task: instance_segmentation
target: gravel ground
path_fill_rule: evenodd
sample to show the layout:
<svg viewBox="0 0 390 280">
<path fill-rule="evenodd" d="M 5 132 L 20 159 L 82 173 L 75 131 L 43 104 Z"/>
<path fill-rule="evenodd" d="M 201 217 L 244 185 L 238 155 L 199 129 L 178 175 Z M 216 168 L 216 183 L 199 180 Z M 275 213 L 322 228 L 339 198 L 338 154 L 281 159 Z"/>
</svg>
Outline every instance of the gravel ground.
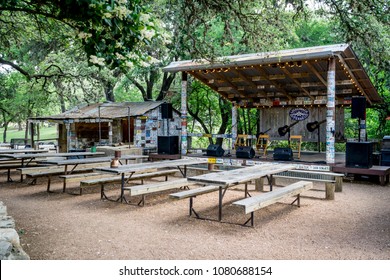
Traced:
<svg viewBox="0 0 390 280">
<path fill-rule="evenodd" d="M 23 248 L 32 259 L 41 260 L 119 260 L 129 259 L 150 260 L 201 260 L 205 259 L 220 260 L 248 259 L 301 260 L 362 260 L 390 260 L 390 188 L 367 182 L 344 182 L 342 192 L 335 195 L 335 201 L 325 201 L 324 183 L 315 183 L 315 189 L 302 193 L 301 208 L 289 205 L 291 198 L 282 203 L 277 203 L 256 212 L 254 228 L 240 226 L 248 217 L 239 209 L 231 205 L 232 201 L 243 196 L 242 187 L 237 187 L 227 192 L 224 199 L 225 204 L 222 224 L 216 221 L 218 196 L 216 192 L 194 198 L 194 205 L 198 213 L 208 219 L 204 220 L 188 216 L 188 200 L 174 201 L 169 199 L 167 193 L 148 196 L 145 207 L 141 207 L 102 200 L 98 189 L 86 190 L 82 196 L 61 193 L 62 185 L 60 179 L 53 179 L 52 188 L 57 193 L 46 193 L 46 179 L 39 179 L 37 186 L 19 182 L 7 183 L 4 173 L 0 178 L 0 198 L 8 208 L 8 214 L 14 218 Z M 119 195 L 119 188 L 113 188 L 107 194 L 113 197 Z M 68 190 L 77 192 L 76 184 Z M 278 180 L 283 186 L 288 180 Z M 17 174 L 13 174 L 14 179 L 18 178 Z"/>
</svg>

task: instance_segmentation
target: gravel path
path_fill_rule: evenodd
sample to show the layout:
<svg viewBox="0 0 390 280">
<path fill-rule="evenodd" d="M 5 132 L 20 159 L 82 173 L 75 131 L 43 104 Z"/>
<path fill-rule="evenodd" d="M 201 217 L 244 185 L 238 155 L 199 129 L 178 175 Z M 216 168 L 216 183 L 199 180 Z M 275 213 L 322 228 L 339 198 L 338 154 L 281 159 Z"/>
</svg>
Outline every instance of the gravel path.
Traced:
<svg viewBox="0 0 390 280">
<path fill-rule="evenodd" d="M 148 196 L 145 207 L 140 207 L 101 200 L 99 190 L 87 190 L 81 197 L 60 192 L 62 185 L 58 179 L 52 182 L 52 189 L 58 193 L 47 193 L 45 179 L 40 179 L 39 184 L 32 186 L 25 183 L 5 183 L 6 178 L 3 174 L 0 178 L 0 198 L 8 208 L 8 213 L 16 220 L 16 228 L 19 232 L 23 248 L 32 259 L 45 260 L 73 260 L 82 259 L 89 260 L 154 259 L 161 260 L 184 259 L 190 260 L 213 259 L 280 259 L 293 260 L 343 259 L 354 260 L 367 259 L 371 260 L 390 259 L 390 188 L 367 182 L 344 182 L 343 192 L 337 193 L 334 201 L 325 200 L 324 184 L 320 183 L 315 184 L 316 189 L 305 192 L 302 196 L 300 208 L 289 205 L 290 199 L 283 203 L 277 203 L 255 213 L 255 228 L 239 226 L 235 223 L 243 223 L 247 217 L 237 208 L 228 203 L 244 195 L 241 187 L 227 192 L 225 197 L 224 222 L 220 223 L 210 220 L 202 220 L 188 217 L 188 200 L 171 201 L 166 194 Z M 198 212 L 204 217 L 214 220 L 217 216 L 217 192 L 196 197 L 194 204 Z M 113 197 L 119 194 L 119 189 L 112 189 L 107 193 Z M 284 184 L 288 181 L 279 181 Z"/>
</svg>

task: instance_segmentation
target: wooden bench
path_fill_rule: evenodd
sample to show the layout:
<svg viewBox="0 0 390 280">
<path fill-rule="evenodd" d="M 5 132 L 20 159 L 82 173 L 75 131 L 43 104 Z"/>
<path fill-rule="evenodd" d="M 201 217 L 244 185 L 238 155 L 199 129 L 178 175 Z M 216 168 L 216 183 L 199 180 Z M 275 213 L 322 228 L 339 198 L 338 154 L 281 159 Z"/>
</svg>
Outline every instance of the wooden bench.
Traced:
<svg viewBox="0 0 390 280">
<path fill-rule="evenodd" d="M 149 184 L 138 185 L 134 186 L 124 187 L 124 190 L 129 192 L 129 196 L 134 196 L 141 195 L 142 197 L 140 201 L 137 205 L 142 205 L 142 207 L 145 203 L 145 198 L 147 194 L 150 194 L 164 191 L 174 189 L 192 186 L 192 185 L 196 185 L 196 182 L 188 182 L 186 178 L 175 180 L 174 180 L 155 183 Z"/>
<path fill-rule="evenodd" d="M 177 193 L 170 194 L 170 198 L 179 200 L 189 198 L 189 216 L 193 215 L 191 214 L 193 213 L 198 218 L 200 218 L 199 214 L 194 210 L 193 205 L 193 198 L 199 195 L 201 195 L 209 193 L 216 191 L 218 191 L 220 187 L 217 185 L 206 185 L 208 186 L 204 186 L 197 188 L 189 190 L 182 191 Z"/>
<path fill-rule="evenodd" d="M 272 178 L 284 178 L 302 180 L 317 182 L 325 182 L 325 198 L 328 200 L 334 200 L 334 192 L 342 192 L 342 185 L 344 174 L 331 172 L 312 171 L 302 170 L 290 170 L 292 171 L 287 171 L 275 174 Z"/>
<path fill-rule="evenodd" d="M 99 173 L 95 172 L 90 172 L 86 173 L 74 174 L 62 175 L 58 176 L 63 179 L 63 192 L 65 192 L 68 183 L 80 182 L 84 180 L 91 179 L 98 179 L 110 177 L 110 175 L 106 174 Z M 80 188 L 79 193 L 81 196 L 82 194 L 82 188 Z"/>
<path fill-rule="evenodd" d="M 45 177 L 48 179 L 47 186 L 47 192 L 52 192 L 50 191 L 51 183 L 51 179 L 53 176 L 64 175 L 71 175 L 69 174 L 64 174 L 65 172 L 65 167 L 63 166 L 59 166 L 47 165 L 49 166 L 39 167 L 20 168 L 18 169 L 21 173 L 21 176 L 26 175 L 27 178 L 31 178 L 34 180 L 29 184 L 36 184 L 36 180 L 41 177 Z M 100 166 L 105 166 L 104 163 L 100 163 L 102 164 L 89 164 L 79 165 L 77 169 L 73 170 L 71 174 L 78 173 L 92 172 L 95 167 Z M 63 190 L 64 192 L 65 188 L 63 185 Z"/>
<path fill-rule="evenodd" d="M 7 180 L 8 182 L 12 182 L 13 181 L 11 177 L 11 170 L 16 170 L 21 167 L 22 164 L 20 160 L 2 160 L 0 163 L 0 170 L 7 170 Z M 35 161 L 29 163 L 29 166 L 43 166 Z M 21 178 L 22 180 L 22 177 Z"/>
<path fill-rule="evenodd" d="M 105 196 L 104 191 L 104 186 L 107 184 L 120 183 L 122 179 L 121 176 L 109 176 L 111 177 L 100 178 L 98 179 L 84 180 L 80 182 L 80 194 L 82 193 L 81 189 L 87 187 L 96 186 L 100 186 L 101 188 L 101 198 L 104 198 L 109 199 Z M 163 170 L 159 171 L 156 171 L 147 173 L 135 174 L 130 177 L 131 176 L 125 176 L 125 178 L 126 182 L 131 181 L 137 180 L 141 180 L 141 184 L 144 184 L 144 180 L 153 178 L 158 177 L 165 176 L 165 181 L 167 181 L 169 175 L 173 175 L 178 171 L 176 170 Z"/>
<path fill-rule="evenodd" d="M 243 224 L 246 225 L 250 222 L 252 227 L 254 226 L 254 212 L 265 207 L 291 196 L 298 196 L 291 204 L 297 202 L 297 206 L 300 207 L 300 193 L 307 190 L 311 189 L 313 186 L 313 182 L 303 181 L 298 182 L 294 183 L 276 190 L 240 200 L 238 200 L 232 204 L 240 207 L 244 209 L 245 214 L 251 213 L 251 217 Z"/>
</svg>

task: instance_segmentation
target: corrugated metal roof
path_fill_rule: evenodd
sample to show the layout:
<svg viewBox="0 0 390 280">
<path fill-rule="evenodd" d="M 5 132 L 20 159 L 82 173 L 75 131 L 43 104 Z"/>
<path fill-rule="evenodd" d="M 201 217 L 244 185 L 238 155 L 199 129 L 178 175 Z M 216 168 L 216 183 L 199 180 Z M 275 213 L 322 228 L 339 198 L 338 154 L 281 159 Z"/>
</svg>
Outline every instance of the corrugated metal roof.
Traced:
<svg viewBox="0 0 390 280">
<path fill-rule="evenodd" d="M 137 116 L 141 116 L 145 114 L 145 113 L 158 107 L 166 101 L 147 101 L 145 102 L 133 102 L 111 103 L 97 103 L 89 105 L 82 107 L 76 107 L 70 110 L 58 115 L 46 116 L 31 118 L 33 120 L 63 120 L 86 119 L 99 119 L 99 108 L 100 110 L 100 119 L 109 119 L 125 118 L 129 115 L 132 117 Z"/>
<path fill-rule="evenodd" d="M 321 46 L 278 51 L 221 57 L 212 63 L 206 60 L 190 60 L 173 62 L 162 69 L 166 72 L 186 72 L 216 91 L 225 98 L 239 106 L 248 107 L 274 106 L 275 102 L 284 106 L 300 104 L 303 99 L 306 105 L 326 105 L 323 100 L 327 95 L 327 71 L 329 59 L 333 57 L 336 58 L 336 95 L 338 105 L 348 104 L 350 97 L 364 95 L 370 104 L 383 102 L 354 52 L 348 44 L 337 44 L 335 45 Z"/>
</svg>

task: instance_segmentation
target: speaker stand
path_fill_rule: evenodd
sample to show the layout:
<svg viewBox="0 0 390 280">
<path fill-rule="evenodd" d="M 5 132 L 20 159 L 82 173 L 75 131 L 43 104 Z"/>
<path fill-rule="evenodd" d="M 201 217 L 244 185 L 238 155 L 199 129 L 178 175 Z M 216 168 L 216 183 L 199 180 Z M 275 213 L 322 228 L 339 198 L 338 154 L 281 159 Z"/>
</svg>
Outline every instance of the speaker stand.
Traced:
<svg viewBox="0 0 390 280">
<path fill-rule="evenodd" d="M 318 139 L 317 141 L 318 153 L 321 153 L 321 147 L 320 132 L 320 127 L 318 127 L 317 130 L 318 130 L 317 135 Z"/>
</svg>

